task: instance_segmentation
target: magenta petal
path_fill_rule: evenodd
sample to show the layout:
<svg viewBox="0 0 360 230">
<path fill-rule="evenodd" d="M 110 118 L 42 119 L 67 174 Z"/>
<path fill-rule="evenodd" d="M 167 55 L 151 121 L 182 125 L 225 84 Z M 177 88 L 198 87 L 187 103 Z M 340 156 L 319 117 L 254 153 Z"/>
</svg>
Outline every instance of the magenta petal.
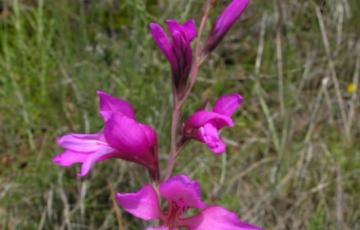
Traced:
<svg viewBox="0 0 360 230">
<path fill-rule="evenodd" d="M 119 193 L 116 194 L 116 199 L 118 203 L 121 208 L 135 216 L 144 220 L 154 220 L 159 219 L 160 214 L 160 210 L 159 203 L 156 192 L 150 185 L 145 185 L 136 193 L 127 193 L 123 194 Z"/>
<path fill-rule="evenodd" d="M 232 1 L 224 10 L 217 19 L 215 23 L 215 30 L 220 33 L 226 33 L 230 28 L 239 18 L 242 14 L 246 8 L 249 2 L 249 0 L 232 0 Z"/>
<path fill-rule="evenodd" d="M 183 24 L 183 28 L 186 34 L 189 41 L 191 41 L 195 38 L 197 34 L 196 29 L 196 25 L 194 20 L 189 20 Z"/>
<path fill-rule="evenodd" d="M 161 226 L 159 227 L 151 227 L 145 229 L 147 230 L 169 230 L 169 228 L 165 226 Z"/>
<path fill-rule="evenodd" d="M 175 20 L 170 19 L 166 21 L 169 31 L 173 39 L 178 35 L 182 35 L 181 36 L 183 39 L 183 43 L 187 45 L 191 43 L 191 41 L 195 38 L 196 34 L 196 29 L 195 22 L 192 20 L 187 21 L 184 25 L 182 25 Z"/>
<path fill-rule="evenodd" d="M 88 155 L 87 153 L 80 153 L 66 150 L 62 153 L 58 155 L 53 158 L 53 163 L 63 167 L 68 167 L 73 165 L 74 164 L 81 163 L 85 161 L 87 159 Z"/>
<path fill-rule="evenodd" d="M 202 209 L 207 206 L 202 202 L 201 197 L 199 184 L 195 181 L 191 181 L 187 176 L 183 175 L 179 175 L 171 178 L 160 185 L 160 192 L 161 196 L 167 200 L 170 205 L 175 203 L 177 207 L 181 208 L 184 210 L 188 208 L 195 208 Z"/>
<path fill-rule="evenodd" d="M 219 139 L 217 143 L 215 144 L 217 145 L 211 146 L 208 145 L 208 147 L 214 154 L 219 155 L 225 152 L 226 148 L 226 144 L 222 141 L 224 140 Z"/>
<path fill-rule="evenodd" d="M 152 38 L 153 39 L 155 43 L 165 56 L 170 63 L 173 69 L 177 69 L 177 64 L 176 59 L 173 53 L 172 46 L 167 35 L 160 25 L 156 23 L 150 23 L 149 27 Z"/>
<path fill-rule="evenodd" d="M 99 98 L 99 101 L 100 113 L 104 120 L 105 121 L 107 121 L 110 117 L 113 112 L 119 112 L 131 118 L 135 118 L 135 114 L 134 110 L 131 105 L 127 102 L 117 98 L 113 97 L 110 95 L 106 93 L 101 91 L 97 91 L 97 94 Z"/>
<path fill-rule="evenodd" d="M 261 228 L 246 223 L 239 220 L 237 216 L 233 213 L 219 206 L 213 206 L 204 210 L 196 216 L 192 217 L 182 220 L 182 224 L 186 226 L 191 230 L 209 230 L 209 225 L 214 230 L 261 230 Z"/>
<path fill-rule="evenodd" d="M 118 152 L 139 154 L 148 152 L 149 148 L 149 145 L 147 137 L 144 132 L 140 125 L 133 119 L 127 117 L 120 114 L 114 114 L 108 121 L 105 125 L 104 130 L 104 134 L 109 145 L 113 147 L 119 151 Z"/>
<path fill-rule="evenodd" d="M 63 167 L 68 167 L 74 165 L 72 164 L 82 163 L 81 170 L 81 172 L 77 175 L 83 177 L 84 176 L 88 174 L 94 164 L 100 161 L 110 158 L 116 157 L 117 155 L 118 154 L 114 152 L 114 149 L 108 146 L 104 146 L 95 152 L 88 153 L 78 152 L 67 150 L 53 158 L 53 163 Z"/>
<path fill-rule="evenodd" d="M 178 33 L 180 34 L 183 34 L 186 39 L 187 37 L 184 30 L 183 31 L 182 25 L 175 20 L 171 19 L 168 19 L 167 21 L 166 19 L 166 23 L 168 27 L 169 31 L 171 35 L 171 36 L 175 36 L 173 35 Z"/>
<path fill-rule="evenodd" d="M 173 82 L 175 88 L 178 95 L 182 94 L 187 82 L 188 77 L 191 69 L 192 61 L 192 54 L 191 41 L 195 38 L 196 34 L 196 26 L 193 20 L 188 21 L 183 25 L 174 20 L 167 20 L 166 23 L 168 28 L 169 36 L 168 36 L 159 24 L 153 23 L 149 26 L 152 38 L 163 53 L 171 65 Z"/>
<path fill-rule="evenodd" d="M 58 145 L 66 149 L 71 150 L 77 152 L 92 152 L 96 151 L 105 146 L 107 146 L 107 144 L 104 140 L 103 134 L 102 133 L 99 133 L 95 134 L 68 134 L 61 137 L 57 140 Z"/>
<path fill-rule="evenodd" d="M 228 94 L 230 95 L 226 95 L 222 96 L 217 100 L 213 109 L 213 112 L 220 113 L 220 114 L 225 115 L 231 117 L 236 111 L 239 108 L 243 101 L 243 97 L 241 95 L 237 94 Z"/>
<path fill-rule="evenodd" d="M 216 154 L 220 154 L 225 152 L 226 146 L 224 142 L 220 138 L 218 129 L 212 124 L 210 123 L 208 123 L 199 129 L 198 135 L 198 139 L 204 143 L 207 144 L 208 148 L 214 153 Z"/>
<path fill-rule="evenodd" d="M 155 152 L 156 142 L 156 133 L 151 128 L 139 123 L 132 119 L 117 113 L 112 115 L 110 119 L 106 123 L 104 129 L 104 134 L 109 145 L 115 149 L 119 152 L 123 153 L 122 159 L 131 161 L 142 164 L 150 169 L 154 169 L 155 167 L 157 156 Z"/>
<path fill-rule="evenodd" d="M 220 15 L 215 22 L 208 37 L 206 49 L 209 52 L 213 50 L 218 44 L 230 29 L 234 23 L 238 20 L 248 5 L 249 1 L 250 0 L 232 0 L 232 1 L 225 9 Z"/>
<path fill-rule="evenodd" d="M 178 22 L 175 20 L 170 19 L 166 21 L 168 28 L 173 38 L 175 34 L 181 34 L 188 45 L 196 36 L 196 28 L 195 21 L 193 20 L 189 20 L 182 25 Z"/>
<path fill-rule="evenodd" d="M 167 20 L 166 22 L 170 33 L 172 38 L 172 42 L 173 52 L 176 57 L 177 64 L 179 68 L 177 73 L 174 69 L 174 74 L 177 78 L 181 78 L 183 82 L 188 76 L 192 62 L 192 50 L 190 45 L 191 41 L 190 39 L 193 35 L 193 31 L 189 31 L 182 26 L 181 24 L 174 20 Z"/>
<path fill-rule="evenodd" d="M 83 163 L 81 167 L 81 172 L 77 175 L 81 177 L 82 177 L 88 174 L 94 164 L 102 160 L 113 157 L 115 155 L 111 154 L 115 151 L 110 147 L 105 147 L 99 151 L 92 154 L 89 154 L 85 161 Z"/>
<path fill-rule="evenodd" d="M 95 163 L 109 158 L 120 158 L 121 154 L 116 152 L 116 150 L 109 146 L 101 132 L 96 134 L 71 134 L 65 135 L 58 139 L 58 144 L 66 150 L 54 158 L 53 159 L 53 163 L 64 167 L 68 167 L 74 164 L 78 163 L 82 163 L 81 172 L 77 175 L 81 176 L 85 176 L 90 170 Z"/>
<path fill-rule="evenodd" d="M 139 124 L 139 126 L 142 130 L 145 135 L 149 146 L 153 146 L 157 144 L 157 135 L 155 130 L 149 126 L 143 124 Z"/>
<path fill-rule="evenodd" d="M 212 112 L 202 111 L 198 111 L 193 114 L 188 120 L 186 124 L 186 127 L 197 128 L 199 128 L 207 123 L 213 123 L 217 128 L 221 128 L 225 126 L 231 127 L 233 126 L 233 122 L 231 118 L 227 116 L 218 113 Z"/>
</svg>

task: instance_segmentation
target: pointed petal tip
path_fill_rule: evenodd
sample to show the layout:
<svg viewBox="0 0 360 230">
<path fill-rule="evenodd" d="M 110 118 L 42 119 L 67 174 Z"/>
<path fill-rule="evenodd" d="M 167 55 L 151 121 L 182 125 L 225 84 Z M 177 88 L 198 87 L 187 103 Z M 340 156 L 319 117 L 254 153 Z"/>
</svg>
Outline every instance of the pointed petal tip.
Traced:
<svg viewBox="0 0 360 230">
<path fill-rule="evenodd" d="M 231 118 L 228 124 L 228 127 L 231 128 L 235 126 L 234 122 Z"/>
<path fill-rule="evenodd" d="M 61 136 L 61 137 L 56 138 L 56 142 L 58 146 L 62 146 L 63 141 L 63 137 L 65 136 Z"/>
<path fill-rule="evenodd" d="M 167 23 L 174 23 L 172 22 L 178 23 L 175 19 L 168 19 L 164 21 Z"/>
<path fill-rule="evenodd" d="M 77 177 L 80 178 L 84 177 L 89 173 L 92 168 L 90 165 L 90 167 L 84 166 L 84 165 L 83 163 L 80 170 L 81 171 L 77 173 Z"/>
<path fill-rule="evenodd" d="M 57 165 L 61 166 L 60 161 L 61 163 L 61 159 L 60 155 L 58 155 L 52 158 L 52 163 L 56 164 Z"/>
<path fill-rule="evenodd" d="M 65 153 L 60 153 L 62 154 L 59 154 L 56 156 L 52 158 L 52 163 L 57 165 L 61 167 L 68 167 L 72 165 L 72 164 L 66 161 L 66 159 L 64 160 L 63 154 Z"/>
<path fill-rule="evenodd" d="M 156 192 L 151 185 L 144 185 L 138 192 L 132 193 L 116 193 L 115 197 L 118 205 L 127 212 L 141 219 L 146 220 L 154 220 L 159 218 L 160 214 L 160 210 L 158 198 Z"/>
<path fill-rule="evenodd" d="M 104 94 L 108 94 L 106 93 L 105 92 L 100 90 L 96 90 L 96 94 L 99 96 Z"/>
<path fill-rule="evenodd" d="M 77 178 L 82 178 L 86 176 L 86 174 L 80 172 L 76 174 L 77 176 Z"/>
<path fill-rule="evenodd" d="M 244 97 L 242 95 L 238 94 L 234 95 L 238 98 L 238 102 L 240 106 L 244 101 Z"/>
<path fill-rule="evenodd" d="M 192 30 L 193 30 L 193 31 L 196 36 L 196 23 L 194 19 L 190 19 L 186 21 L 183 25 L 184 27 L 189 29 Z"/>
<path fill-rule="evenodd" d="M 156 29 L 160 27 L 161 29 L 161 27 L 158 23 L 152 22 L 150 23 L 149 23 L 148 27 L 151 31 L 152 30 Z"/>
<path fill-rule="evenodd" d="M 230 117 L 237 111 L 243 102 L 244 99 L 243 98 L 240 94 L 235 94 L 230 94 L 224 95 L 218 98 L 213 108 L 213 112 L 214 112 Z"/>
<path fill-rule="evenodd" d="M 99 101 L 99 111 L 100 115 L 103 119 L 106 122 L 113 113 L 117 113 L 118 112 L 122 113 L 127 116 L 131 117 L 135 117 L 135 112 L 131 104 L 124 100 L 115 97 L 105 92 L 98 90 L 96 93 L 98 97 Z"/>
<path fill-rule="evenodd" d="M 214 148 L 210 148 L 210 149 L 215 156 L 220 156 L 224 154 L 226 149 L 226 147 L 225 147 L 219 146 L 221 147 Z"/>
<path fill-rule="evenodd" d="M 106 97 L 112 97 L 110 94 L 105 92 L 106 91 L 96 90 L 96 94 L 99 99 L 100 100 L 105 99 L 106 101 Z"/>
</svg>

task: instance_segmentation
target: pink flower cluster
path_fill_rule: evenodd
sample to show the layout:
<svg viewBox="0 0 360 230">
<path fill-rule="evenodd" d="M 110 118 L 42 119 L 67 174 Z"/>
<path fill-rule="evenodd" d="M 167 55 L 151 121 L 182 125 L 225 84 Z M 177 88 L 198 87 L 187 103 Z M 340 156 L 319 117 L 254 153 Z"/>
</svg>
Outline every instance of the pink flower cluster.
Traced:
<svg viewBox="0 0 360 230">
<path fill-rule="evenodd" d="M 116 193 L 116 199 L 119 205 L 127 212 L 138 218 L 148 221 L 156 221 L 161 224 L 156 227 L 149 227 L 148 230 L 176 230 L 180 229 L 201 230 L 234 230 L 261 229 L 255 226 L 240 221 L 235 214 L 220 206 L 208 205 L 202 200 L 199 184 L 185 175 L 171 176 L 177 154 L 183 145 L 191 140 L 196 140 L 206 145 L 208 149 L 216 155 L 224 153 L 227 146 L 220 136 L 220 130 L 225 127 L 230 127 L 234 125 L 232 117 L 243 102 L 243 98 L 237 93 L 221 96 L 215 103 L 212 109 L 200 108 L 184 122 L 178 124 L 180 111 L 183 103 L 191 90 L 198 69 L 201 64 L 200 60 L 204 53 L 208 54 L 215 48 L 231 27 L 238 19 L 248 4 L 248 0 L 233 0 L 221 14 L 215 22 L 201 51 L 196 50 L 194 56 L 191 44 L 197 36 L 195 21 L 191 20 L 181 24 L 174 20 L 167 20 L 168 35 L 159 24 L 151 23 L 149 27 L 152 38 L 170 64 L 172 73 L 174 108 L 173 112 L 171 148 L 166 175 L 161 178 L 158 160 L 158 146 L 157 135 L 154 129 L 137 121 L 134 108 L 127 102 L 101 91 L 97 92 L 99 100 L 99 114 L 104 123 L 103 129 L 93 134 L 68 134 L 58 138 L 58 145 L 64 148 L 64 152 L 54 157 L 53 162 L 60 166 L 67 167 L 77 164 L 81 164 L 80 177 L 86 176 L 95 164 L 110 159 L 120 159 L 140 164 L 147 169 L 153 182 L 145 185 L 136 193 Z M 191 209 L 197 210 L 192 217 L 185 213 Z M 161 205 L 163 199 L 166 205 Z M 177 139 L 177 134 L 181 135 Z"/>
<path fill-rule="evenodd" d="M 141 190 L 136 193 L 123 194 L 117 193 L 116 198 L 120 206 L 133 215 L 144 220 L 160 220 L 163 226 L 148 228 L 148 230 L 161 230 L 186 228 L 192 230 L 207 230 L 212 229 L 217 230 L 230 230 L 260 229 L 252 225 L 240 221 L 235 214 L 227 210 L 220 206 L 208 206 L 201 200 L 200 188 L 197 182 L 190 180 L 186 175 L 177 175 L 160 184 L 158 191 L 160 195 L 158 196 L 156 190 L 150 185 L 145 185 Z M 190 209 L 198 209 L 198 214 L 189 217 L 184 214 Z M 167 209 L 164 213 L 160 207 L 160 198 L 163 198 L 167 204 Z"/>
</svg>

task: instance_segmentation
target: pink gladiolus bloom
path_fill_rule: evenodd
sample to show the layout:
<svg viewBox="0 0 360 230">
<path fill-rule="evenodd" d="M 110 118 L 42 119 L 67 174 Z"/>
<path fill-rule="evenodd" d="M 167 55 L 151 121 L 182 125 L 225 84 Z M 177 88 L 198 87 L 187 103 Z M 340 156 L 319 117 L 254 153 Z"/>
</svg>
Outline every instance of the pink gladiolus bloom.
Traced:
<svg viewBox="0 0 360 230">
<path fill-rule="evenodd" d="M 239 220 L 235 214 L 219 206 L 206 206 L 201 199 L 200 188 L 197 182 L 190 180 L 186 175 L 179 175 L 173 177 L 159 185 L 159 195 L 167 201 L 167 210 L 163 212 L 160 207 L 160 201 L 154 188 L 150 185 L 146 185 L 136 193 L 129 193 L 123 194 L 117 193 L 116 198 L 119 206 L 129 213 L 143 220 L 160 220 L 162 226 L 149 228 L 146 230 L 173 230 L 183 228 L 191 230 L 259 230 L 260 228 L 250 225 Z M 191 217 L 185 217 L 185 212 L 191 208 L 198 209 L 200 213 Z"/>
<path fill-rule="evenodd" d="M 210 52 L 216 48 L 216 47 L 232 26 L 240 17 L 244 11 L 247 7 L 249 2 L 249 0 L 232 0 L 231 2 L 220 15 L 217 19 L 213 25 L 208 37 L 207 42 L 205 49 L 206 53 Z"/>
<path fill-rule="evenodd" d="M 181 93 L 186 85 L 187 79 L 190 72 L 191 67 L 192 63 L 192 52 L 191 43 L 196 36 L 196 26 L 194 21 L 190 20 L 186 22 L 182 25 L 174 20 L 166 20 L 169 36 L 158 23 L 150 23 L 149 27 L 152 38 L 161 51 L 169 62 L 171 66 L 172 72 L 173 83 L 178 93 Z"/>
<path fill-rule="evenodd" d="M 231 94 L 220 97 L 216 102 L 214 108 L 210 111 L 201 110 L 194 113 L 186 122 L 183 130 L 183 134 L 185 138 L 192 138 L 197 140 L 207 145 L 212 152 L 216 154 L 220 154 L 224 152 L 226 148 L 226 145 L 220 137 L 219 130 L 224 127 L 233 127 L 233 122 L 231 116 L 235 113 L 243 101 L 243 99 L 240 95 L 236 94 Z"/>
<path fill-rule="evenodd" d="M 139 123 L 135 119 L 135 113 L 132 107 L 129 103 L 113 97 L 103 92 L 98 91 L 100 112 L 105 124 L 104 129 L 97 133 L 93 134 L 67 134 L 58 139 L 58 144 L 66 150 L 52 159 L 58 166 L 69 167 L 77 163 L 82 164 L 79 176 L 86 176 L 95 163 L 111 158 L 118 158 L 140 164 L 147 167 L 152 177 L 156 178 L 158 173 L 157 156 L 157 139 L 156 132 L 149 126 Z"/>
</svg>

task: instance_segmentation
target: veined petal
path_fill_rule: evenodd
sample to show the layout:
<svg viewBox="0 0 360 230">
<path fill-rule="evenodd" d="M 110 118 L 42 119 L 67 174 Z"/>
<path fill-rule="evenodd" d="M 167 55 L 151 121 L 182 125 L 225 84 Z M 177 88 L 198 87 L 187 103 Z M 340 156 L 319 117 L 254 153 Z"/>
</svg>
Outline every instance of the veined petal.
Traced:
<svg viewBox="0 0 360 230">
<path fill-rule="evenodd" d="M 119 157 L 122 155 L 120 154 L 115 152 L 115 150 L 109 146 L 103 146 L 103 147 L 94 152 L 77 152 L 69 150 L 66 150 L 62 153 L 53 158 L 53 163 L 63 167 L 69 167 L 75 164 L 80 163 L 82 164 L 81 168 L 81 172 L 77 175 L 81 177 L 82 177 L 88 174 L 94 164 L 103 160 L 105 160 L 109 158 L 114 158 Z"/>
<path fill-rule="evenodd" d="M 149 152 L 151 147 L 148 142 L 148 137 L 144 132 L 142 127 L 133 119 L 127 117 L 120 114 L 113 114 L 110 119 L 106 123 L 104 129 L 104 134 L 109 145 L 116 149 L 120 152 L 124 153 L 135 154 L 143 155 Z"/>
<path fill-rule="evenodd" d="M 198 139 L 204 143 L 207 144 L 208 148 L 214 153 L 216 154 L 220 154 L 225 152 L 226 146 L 224 142 L 221 139 L 219 135 L 219 130 L 211 123 L 207 123 L 199 129 L 198 135 Z"/>
<path fill-rule="evenodd" d="M 157 172 L 157 145 L 156 134 L 154 130 L 147 126 L 136 122 L 135 120 L 122 115 L 118 113 L 114 113 L 109 120 L 105 123 L 104 132 L 105 137 L 110 146 L 114 148 L 118 152 L 122 153 L 121 159 L 130 161 L 141 164 L 149 169 L 153 177 Z"/>
<path fill-rule="evenodd" d="M 185 219 L 183 219 L 181 224 L 188 227 L 191 230 L 209 230 L 209 225 L 214 230 L 261 230 L 261 228 L 249 224 L 241 221 L 238 218 L 235 214 L 219 206 L 213 206 L 203 210 L 203 211 L 196 216 Z"/>
<path fill-rule="evenodd" d="M 160 214 L 160 210 L 159 203 L 156 192 L 150 185 L 145 185 L 136 193 L 127 193 L 123 194 L 119 193 L 116 194 L 116 199 L 118 203 L 121 208 L 135 216 L 144 220 L 154 220 L 159 219 Z"/>
<path fill-rule="evenodd" d="M 78 134 L 72 133 L 74 134 L 68 134 L 61 137 L 57 140 L 58 145 L 66 149 L 76 152 L 80 152 L 84 153 L 89 152 L 94 152 L 108 145 L 105 141 L 102 133 L 90 134 Z"/>
<path fill-rule="evenodd" d="M 236 111 L 239 108 L 243 101 L 243 97 L 241 95 L 237 94 L 228 94 L 230 95 L 226 95 L 222 96 L 217 100 L 213 109 L 213 112 L 220 113 L 220 114 L 225 115 L 231 117 Z"/>
<path fill-rule="evenodd" d="M 198 111 L 193 114 L 188 120 L 186 124 L 186 127 L 195 128 L 199 128 L 206 124 L 211 122 L 212 123 L 219 129 L 225 126 L 231 127 L 233 126 L 233 122 L 231 118 L 227 116 L 218 113 L 205 111 Z"/>
<path fill-rule="evenodd" d="M 202 209 L 207 206 L 201 200 L 200 188 L 199 184 L 195 181 L 191 181 L 187 176 L 183 175 L 179 175 L 173 177 L 166 181 L 161 184 L 159 189 L 161 196 L 167 200 L 170 205 L 175 204 L 179 208 L 185 210 L 188 208 L 195 208 Z"/>
<path fill-rule="evenodd" d="M 65 151 L 53 158 L 53 163 L 64 167 L 68 167 L 74 164 L 81 163 L 81 171 L 77 176 L 85 176 L 91 169 L 93 165 L 97 162 L 110 158 L 122 158 L 122 153 L 116 151 L 114 148 L 110 147 L 106 141 L 102 132 L 94 134 L 71 134 L 65 135 L 58 139 L 58 144 L 65 149 Z"/>
<path fill-rule="evenodd" d="M 68 167 L 73 165 L 74 164 L 81 163 L 85 161 L 88 156 L 88 153 L 81 153 L 68 150 L 65 150 L 64 152 L 58 155 L 53 158 L 53 163 L 63 167 Z"/>
<path fill-rule="evenodd" d="M 88 156 L 82 164 L 80 173 L 77 175 L 80 177 L 86 176 L 89 172 L 95 163 L 113 157 L 113 155 L 114 149 L 110 147 L 104 147 L 104 148 L 92 154 L 89 154 Z"/>
<path fill-rule="evenodd" d="M 131 118 L 135 118 L 135 113 L 133 107 L 127 102 L 120 99 L 114 97 L 106 93 L 101 91 L 97 91 L 97 94 L 99 98 L 99 101 L 100 113 L 104 120 L 105 121 L 107 121 L 110 117 L 113 112 L 119 112 Z"/>
</svg>

